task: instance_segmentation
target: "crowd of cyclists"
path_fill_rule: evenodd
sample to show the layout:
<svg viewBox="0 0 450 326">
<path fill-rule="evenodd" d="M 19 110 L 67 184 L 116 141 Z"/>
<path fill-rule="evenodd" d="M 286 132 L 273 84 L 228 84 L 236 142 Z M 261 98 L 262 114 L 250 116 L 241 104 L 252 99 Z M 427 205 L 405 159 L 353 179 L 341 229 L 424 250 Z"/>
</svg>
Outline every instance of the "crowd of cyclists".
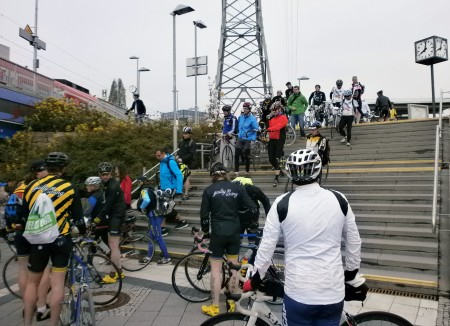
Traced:
<svg viewBox="0 0 450 326">
<path fill-rule="evenodd" d="M 302 325 L 302 321 L 312 320 L 338 326 L 347 284 L 356 284 L 360 291 L 368 291 L 357 274 L 359 269 L 361 242 L 350 205 L 342 194 L 321 188 L 318 183 L 324 166 L 328 164 L 327 139 L 319 133 L 323 123 L 320 118 L 309 125 L 309 134 L 305 132 L 304 115 L 309 105 L 320 107 L 327 99 L 317 84 L 308 101 L 298 87 L 287 83 L 286 98 L 280 90 L 275 97 L 267 95 L 261 104 L 261 115 L 258 121 L 251 111 L 253 105 L 244 101 L 240 117 L 233 116 L 230 106 L 223 106 L 224 120 L 222 132 L 225 137 L 236 138 L 234 182 L 228 179 L 229 171 L 220 161 L 210 168 L 211 184 L 203 191 L 200 212 L 200 224 L 211 251 L 211 283 L 212 303 L 202 307 L 202 312 L 211 316 L 219 314 L 219 298 L 222 276 L 222 258 L 225 254 L 230 261 L 237 263 L 242 233 L 258 233 L 261 204 L 267 217 L 260 246 L 254 262 L 255 273 L 244 285 L 244 292 L 260 288 L 280 234 L 284 236 L 286 261 L 283 318 L 288 326 Z M 83 209 L 80 193 L 74 185 L 62 178 L 70 159 L 65 153 L 52 152 L 43 160 L 32 163 L 29 174 L 20 184 L 9 186 L 10 193 L 18 198 L 15 215 L 6 217 L 5 229 L 15 232 L 14 239 L 19 259 L 19 286 L 24 302 L 24 325 L 31 325 L 34 315 L 38 321 L 51 318 L 51 325 L 57 325 L 64 293 L 64 280 L 73 244 L 71 238 L 73 226 L 81 236 L 90 228 L 109 245 L 112 263 L 120 270 L 104 276 L 103 283 L 113 283 L 125 276 L 122 270 L 119 246 L 121 227 L 131 203 L 131 179 L 122 165 L 114 166 L 109 162 L 100 162 L 97 166 L 98 175 L 86 178 L 87 204 Z M 164 238 L 165 218 L 172 215 L 178 223 L 175 229 L 186 228 L 188 224 L 175 209 L 175 196 L 188 201 L 190 184 L 188 171 L 195 152 L 195 143 L 191 138 L 192 127 L 184 127 L 178 157 L 159 147 L 154 156 L 160 161 L 159 183 L 145 177 L 139 178 L 140 196 L 136 208 L 148 217 L 151 228 L 150 235 L 159 246 L 163 255 L 157 264 L 169 264 L 171 260 Z M 272 205 L 264 193 L 249 177 L 251 143 L 262 129 L 269 133 L 268 155 L 275 174 L 273 186 L 277 186 L 281 175 L 286 174 L 297 188 L 277 198 Z M 342 116 L 340 127 L 343 142 L 350 146 L 352 126 L 355 114 L 361 107 L 364 86 L 354 76 L 351 90 L 342 90 L 343 82 L 338 80 L 330 95 L 333 106 L 340 108 Z M 34 214 L 40 218 L 36 205 L 47 200 L 52 204 L 53 224 L 57 231 L 56 237 L 30 242 L 30 218 Z M 294 127 L 299 126 L 301 137 L 305 137 L 305 145 L 287 156 L 285 166 L 281 166 L 288 122 Z M 344 230 L 346 246 L 345 266 L 341 263 L 341 235 Z M 246 176 L 239 176 L 239 163 L 244 157 Z M 238 291 L 237 278 L 230 285 L 230 291 Z M 50 285 L 52 290 L 49 300 L 47 296 Z M 96 226 L 108 226 L 97 231 Z M 320 209 L 325 201 L 330 204 Z"/>
</svg>

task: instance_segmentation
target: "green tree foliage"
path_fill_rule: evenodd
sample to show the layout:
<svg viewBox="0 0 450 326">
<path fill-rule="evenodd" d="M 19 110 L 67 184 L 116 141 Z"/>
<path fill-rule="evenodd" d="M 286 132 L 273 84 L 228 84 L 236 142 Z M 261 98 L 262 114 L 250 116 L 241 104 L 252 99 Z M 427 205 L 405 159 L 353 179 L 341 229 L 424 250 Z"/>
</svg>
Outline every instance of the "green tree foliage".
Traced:
<svg viewBox="0 0 450 326">
<path fill-rule="evenodd" d="M 119 120 L 105 115 L 94 110 L 87 110 L 53 99 L 48 99 L 38 105 L 35 113 L 27 119 L 26 130 L 15 134 L 13 138 L 0 141 L 0 175 L 2 180 L 8 178 L 20 181 L 26 173 L 31 161 L 44 158 L 51 151 L 61 151 L 68 154 L 70 161 L 65 177 L 74 182 L 81 185 L 88 176 L 97 175 L 96 167 L 99 162 L 108 161 L 114 164 L 124 163 L 128 170 L 129 175 L 134 179 L 141 175 L 144 168 L 149 169 L 159 162 L 155 157 L 156 150 L 166 146 L 170 153 L 172 145 L 172 124 L 167 121 L 159 121 L 149 124 L 136 124 L 130 121 Z M 212 143 L 208 134 L 220 130 L 220 124 L 212 126 L 202 125 L 193 129 L 193 138 L 198 142 Z M 49 144 L 37 144 L 34 140 L 36 136 L 35 131 L 67 131 L 71 131 L 53 139 Z M 179 126 L 180 137 L 184 124 Z M 79 116 L 79 120 L 75 119 L 72 115 Z M 63 120 L 71 120 L 64 124 Z M 45 125 L 49 129 L 44 129 Z"/>
<path fill-rule="evenodd" d="M 107 125 L 112 119 L 109 115 L 91 108 L 82 108 L 82 107 L 66 101 L 63 99 L 48 98 L 37 104 L 36 104 L 32 114 L 26 117 L 25 125 L 25 129 L 35 131 L 44 132 L 70 132 L 82 128 L 82 130 L 93 130 L 101 126 Z"/>
<path fill-rule="evenodd" d="M 108 102 L 109 102 L 114 105 L 118 105 L 119 101 L 118 85 L 115 79 L 114 79 L 111 86 L 109 95 Z"/>
<path fill-rule="evenodd" d="M 126 92 L 125 88 L 121 79 L 119 77 L 117 85 L 118 89 L 118 102 L 117 106 L 121 108 L 126 108 Z"/>
</svg>

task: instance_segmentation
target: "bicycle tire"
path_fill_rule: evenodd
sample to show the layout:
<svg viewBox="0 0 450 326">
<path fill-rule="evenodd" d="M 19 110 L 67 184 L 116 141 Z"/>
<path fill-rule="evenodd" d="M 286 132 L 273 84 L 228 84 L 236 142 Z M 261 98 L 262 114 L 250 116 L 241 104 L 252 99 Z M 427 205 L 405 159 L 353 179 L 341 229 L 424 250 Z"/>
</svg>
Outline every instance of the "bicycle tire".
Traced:
<svg viewBox="0 0 450 326">
<path fill-rule="evenodd" d="M 83 286 L 80 290 L 78 299 L 80 302 L 79 310 L 79 314 L 76 325 L 83 326 L 95 326 L 95 311 L 92 294 L 91 290 L 88 286 Z"/>
<path fill-rule="evenodd" d="M 208 300 L 211 298 L 210 285 L 210 277 L 211 269 L 209 260 L 204 252 L 194 252 L 187 255 L 180 260 L 175 266 L 172 273 L 172 285 L 175 291 L 180 297 L 189 302 L 203 302 Z M 204 265 L 204 259 L 208 259 L 207 266 Z M 225 276 L 222 272 L 222 284 Z M 201 268 L 205 270 L 200 271 Z"/>
<path fill-rule="evenodd" d="M 21 299 L 20 290 L 19 291 L 18 280 L 19 273 L 18 256 L 16 255 L 9 258 L 6 262 L 3 268 L 2 275 L 3 282 L 10 293 L 16 297 Z"/>
<path fill-rule="evenodd" d="M 329 165 L 327 164 L 322 170 L 322 174 L 319 181 L 320 186 L 324 186 L 324 185 L 326 182 L 329 170 Z M 323 173 L 324 171 L 325 169 L 325 173 Z"/>
<path fill-rule="evenodd" d="M 73 291 L 69 288 L 65 286 L 65 290 L 69 291 L 64 297 L 64 301 L 60 304 L 62 305 L 60 314 L 59 318 L 60 324 L 62 326 L 68 326 L 72 325 L 72 317 L 73 313 L 75 310 L 75 299 Z"/>
<path fill-rule="evenodd" d="M 139 271 L 148 266 L 153 258 L 155 250 L 155 245 L 153 241 L 150 237 L 145 234 L 137 233 L 133 233 L 131 236 L 122 240 L 119 246 L 120 251 L 121 255 L 121 264 L 123 269 L 127 271 Z"/>
<path fill-rule="evenodd" d="M 233 167 L 233 161 L 234 163 L 233 156 L 233 152 L 230 145 L 229 146 L 228 144 L 224 146 L 222 154 L 222 164 L 228 169 L 226 170 L 231 170 Z"/>
<path fill-rule="evenodd" d="M 120 294 L 122 286 L 122 280 L 119 276 L 115 283 L 106 284 L 102 282 L 103 277 L 113 271 L 119 275 L 121 274 L 117 266 L 107 256 L 99 254 L 90 254 L 88 258 L 88 265 L 86 278 L 92 292 L 93 300 L 94 304 L 99 305 L 105 305 L 115 300 Z M 73 270 L 77 270 L 76 265 Z"/>
<path fill-rule="evenodd" d="M 402 317 L 388 312 L 376 311 L 371 311 L 352 316 L 352 317 L 356 324 L 357 325 L 349 325 L 346 320 L 341 326 L 370 326 L 374 325 L 381 326 L 414 326 L 411 323 Z"/>
<path fill-rule="evenodd" d="M 286 139 L 285 144 L 286 146 L 290 146 L 294 144 L 296 139 L 296 133 L 294 128 L 288 123 L 286 127 Z"/>
<path fill-rule="evenodd" d="M 225 325 L 230 325 L 232 320 L 233 321 L 241 321 L 244 323 L 233 323 L 233 325 L 243 325 L 241 326 L 247 325 L 247 323 L 250 317 L 238 312 L 233 312 L 231 313 L 226 313 L 217 315 L 203 322 L 200 326 L 204 326 Z M 256 326 L 270 326 L 268 323 L 260 318 L 257 318 L 256 322 L 255 323 Z"/>
</svg>

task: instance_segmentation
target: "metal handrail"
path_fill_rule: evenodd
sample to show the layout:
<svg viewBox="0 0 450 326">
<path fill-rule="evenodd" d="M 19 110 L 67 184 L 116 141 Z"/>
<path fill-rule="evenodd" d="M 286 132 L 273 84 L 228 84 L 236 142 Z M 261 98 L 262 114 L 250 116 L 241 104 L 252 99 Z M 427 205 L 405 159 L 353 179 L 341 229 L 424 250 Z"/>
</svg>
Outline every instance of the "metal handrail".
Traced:
<svg viewBox="0 0 450 326">
<path fill-rule="evenodd" d="M 450 94 L 450 92 L 444 92 L 441 89 L 440 94 L 439 117 L 438 124 L 436 127 L 435 153 L 434 170 L 433 194 L 432 213 L 431 220 L 432 218 L 432 233 L 436 233 L 437 229 L 437 225 L 439 222 L 439 214 L 437 214 L 437 202 L 438 182 L 438 178 L 439 166 L 438 168 L 439 159 L 440 141 L 442 137 L 442 115 L 443 105 L 444 93 Z"/>
<path fill-rule="evenodd" d="M 197 149 L 197 152 L 200 152 L 201 162 L 201 169 L 205 171 L 205 156 L 204 154 L 210 151 L 210 148 L 207 148 L 212 146 L 212 144 L 208 143 L 196 143 L 197 146 L 200 146 L 200 149 Z M 145 172 L 142 176 L 143 176 L 147 177 L 149 174 L 160 166 L 160 163 L 157 163 L 157 164 Z M 151 180 L 156 177 L 157 173 L 158 172 L 154 172 L 148 179 Z M 133 194 L 137 191 L 138 191 L 139 187 L 136 188 L 132 190 L 132 194 Z M 137 179 L 132 182 L 133 187 L 138 181 Z M 173 155 L 176 154 L 179 150 L 178 148 L 174 153 L 170 153 Z"/>
</svg>

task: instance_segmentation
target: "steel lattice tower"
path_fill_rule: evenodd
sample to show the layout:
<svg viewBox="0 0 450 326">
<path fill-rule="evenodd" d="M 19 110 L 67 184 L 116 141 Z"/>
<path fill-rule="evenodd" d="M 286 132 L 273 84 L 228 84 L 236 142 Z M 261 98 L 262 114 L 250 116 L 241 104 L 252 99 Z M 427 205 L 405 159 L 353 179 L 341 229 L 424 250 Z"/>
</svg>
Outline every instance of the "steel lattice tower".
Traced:
<svg viewBox="0 0 450 326">
<path fill-rule="evenodd" d="M 218 96 L 219 104 L 223 105 L 227 104 L 232 106 L 234 112 L 238 107 L 241 102 L 248 101 L 254 104 L 258 102 L 262 99 L 265 93 L 272 93 L 272 86 L 266 45 L 264 35 L 263 22 L 261 8 L 261 0 L 222 0 L 222 17 L 221 38 L 219 50 L 218 66 L 216 77 L 216 87 Z"/>
</svg>

